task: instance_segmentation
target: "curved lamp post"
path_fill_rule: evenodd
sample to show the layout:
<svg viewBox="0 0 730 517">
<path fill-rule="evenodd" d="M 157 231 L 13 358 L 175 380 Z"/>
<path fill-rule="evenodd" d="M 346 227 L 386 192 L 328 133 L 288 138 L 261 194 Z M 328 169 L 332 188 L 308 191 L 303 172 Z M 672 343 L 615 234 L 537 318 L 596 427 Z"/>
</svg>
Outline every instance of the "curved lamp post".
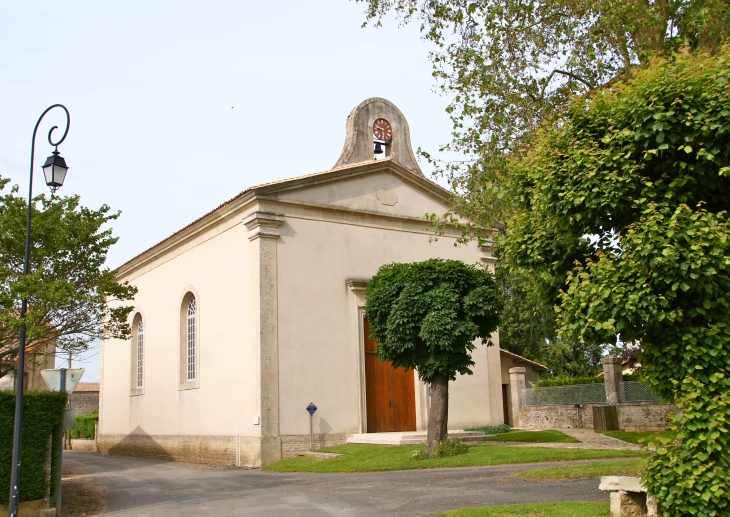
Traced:
<svg viewBox="0 0 730 517">
<path fill-rule="evenodd" d="M 29 275 L 29 268 L 31 233 L 32 198 L 34 157 L 36 133 L 41 122 L 45 115 L 54 108 L 59 107 L 64 110 L 67 120 L 65 132 L 58 141 L 53 142 L 52 135 L 57 126 L 53 126 L 48 133 L 48 141 L 55 149 L 43 166 L 46 183 L 54 193 L 63 184 L 68 168 L 64 160 L 59 154 L 57 148 L 66 138 L 70 125 L 70 116 L 66 107 L 60 104 L 54 104 L 45 110 L 37 121 L 33 134 L 31 150 L 30 173 L 24 263 L 24 276 Z M 16 377 L 16 401 L 14 427 L 9 508 L 8 517 L 18 517 L 21 455 L 22 424 L 23 412 L 26 327 L 24 322 L 20 328 L 18 362 L 18 367 Z M 27 301 L 24 297 L 21 301 L 20 318 L 23 322 L 27 311 Z"/>
</svg>

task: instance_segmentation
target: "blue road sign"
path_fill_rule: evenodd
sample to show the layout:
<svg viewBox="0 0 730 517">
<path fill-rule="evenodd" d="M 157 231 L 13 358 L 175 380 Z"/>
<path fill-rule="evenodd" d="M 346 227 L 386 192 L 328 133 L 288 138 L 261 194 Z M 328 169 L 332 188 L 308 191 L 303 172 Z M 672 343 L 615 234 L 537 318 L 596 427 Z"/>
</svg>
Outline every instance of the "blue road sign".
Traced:
<svg viewBox="0 0 730 517">
<path fill-rule="evenodd" d="M 306 409 L 310 414 L 311 415 L 313 415 L 318 408 L 316 406 L 313 402 L 310 402 Z"/>
</svg>

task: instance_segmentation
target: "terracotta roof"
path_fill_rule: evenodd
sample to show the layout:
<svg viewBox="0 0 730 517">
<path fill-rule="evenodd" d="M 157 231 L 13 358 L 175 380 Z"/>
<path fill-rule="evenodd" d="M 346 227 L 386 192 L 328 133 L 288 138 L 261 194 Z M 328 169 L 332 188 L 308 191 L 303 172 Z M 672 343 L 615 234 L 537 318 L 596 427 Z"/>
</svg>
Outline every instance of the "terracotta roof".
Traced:
<svg viewBox="0 0 730 517">
<path fill-rule="evenodd" d="M 503 349 L 500 349 L 500 352 L 509 356 L 515 359 L 529 364 L 533 366 L 542 369 L 546 370 L 550 369 L 546 366 L 518 355 Z"/>
<path fill-rule="evenodd" d="M 100 383 L 96 382 L 97 383 L 89 382 L 79 382 L 73 392 L 100 392 Z"/>
</svg>

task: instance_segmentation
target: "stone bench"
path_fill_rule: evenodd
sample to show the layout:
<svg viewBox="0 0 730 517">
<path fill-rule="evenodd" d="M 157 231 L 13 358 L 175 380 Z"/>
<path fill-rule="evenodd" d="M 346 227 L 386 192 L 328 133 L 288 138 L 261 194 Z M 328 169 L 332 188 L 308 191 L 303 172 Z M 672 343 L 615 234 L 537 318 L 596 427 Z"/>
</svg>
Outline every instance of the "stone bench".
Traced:
<svg viewBox="0 0 730 517">
<path fill-rule="evenodd" d="M 602 476 L 599 488 L 601 490 L 610 492 L 610 503 L 611 517 L 661 517 L 656 502 L 655 498 L 647 493 L 647 489 L 642 485 L 638 477 L 624 476 Z"/>
</svg>

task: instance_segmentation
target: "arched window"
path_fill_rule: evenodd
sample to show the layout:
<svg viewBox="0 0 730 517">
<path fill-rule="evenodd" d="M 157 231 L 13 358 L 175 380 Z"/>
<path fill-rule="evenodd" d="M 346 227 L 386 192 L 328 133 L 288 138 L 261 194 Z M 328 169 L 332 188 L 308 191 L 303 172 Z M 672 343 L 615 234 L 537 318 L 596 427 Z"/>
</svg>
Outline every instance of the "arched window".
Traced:
<svg viewBox="0 0 730 517">
<path fill-rule="evenodd" d="M 193 382 L 197 380 L 197 307 L 195 297 L 191 295 L 187 308 L 187 341 L 186 339 L 187 347 L 187 382 Z"/>
<path fill-rule="evenodd" d="M 144 337 L 143 320 L 140 318 L 137 325 L 136 346 L 136 352 L 137 359 L 136 366 L 136 388 L 140 390 L 143 386 L 144 351 Z"/>
</svg>

